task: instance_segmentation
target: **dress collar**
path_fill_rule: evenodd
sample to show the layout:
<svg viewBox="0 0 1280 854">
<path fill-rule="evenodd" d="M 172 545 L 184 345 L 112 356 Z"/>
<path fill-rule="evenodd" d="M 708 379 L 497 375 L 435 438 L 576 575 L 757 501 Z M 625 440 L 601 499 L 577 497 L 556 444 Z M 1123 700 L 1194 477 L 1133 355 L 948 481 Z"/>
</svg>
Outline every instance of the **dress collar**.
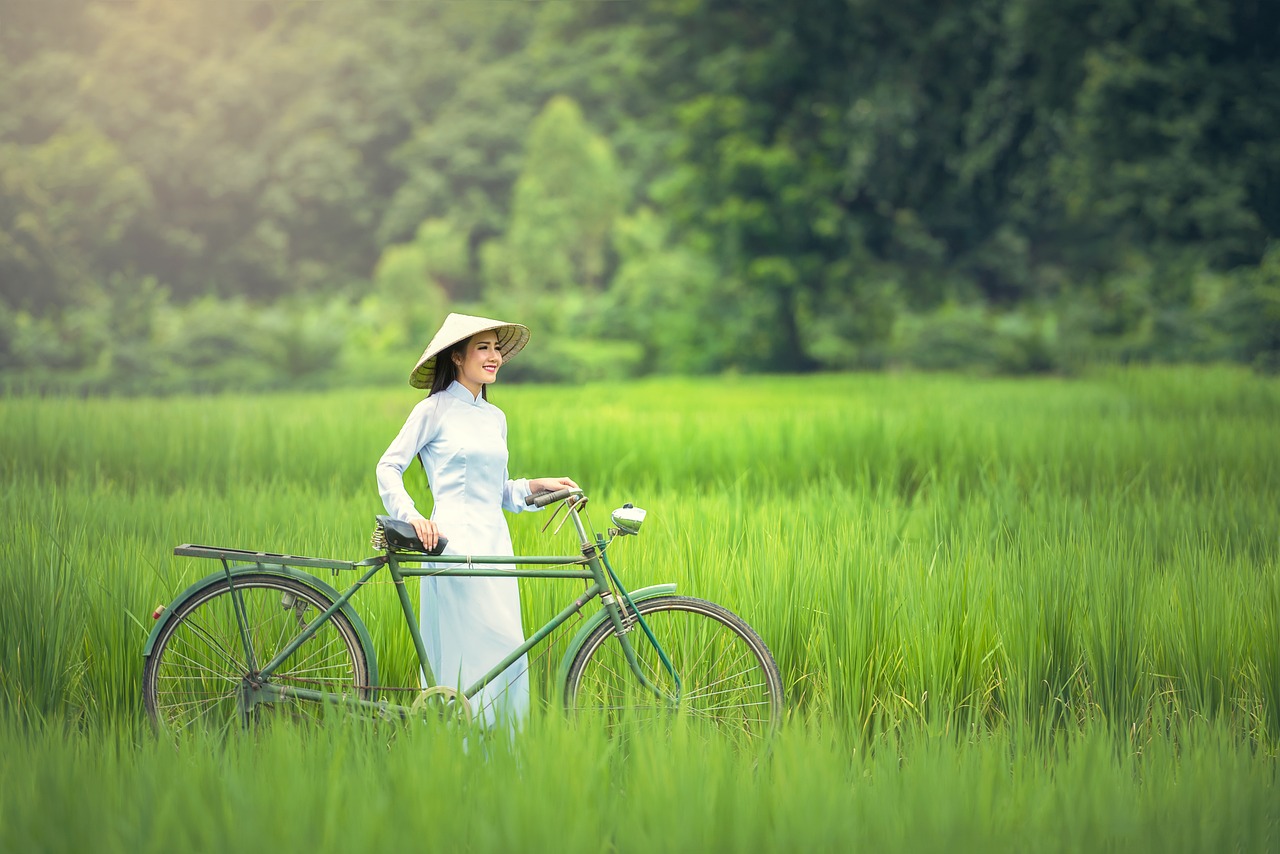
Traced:
<svg viewBox="0 0 1280 854">
<path fill-rule="evenodd" d="M 482 396 L 473 396 L 469 390 L 456 379 L 444 390 L 450 395 L 464 402 L 474 406 L 482 406 L 487 403 Z"/>
</svg>

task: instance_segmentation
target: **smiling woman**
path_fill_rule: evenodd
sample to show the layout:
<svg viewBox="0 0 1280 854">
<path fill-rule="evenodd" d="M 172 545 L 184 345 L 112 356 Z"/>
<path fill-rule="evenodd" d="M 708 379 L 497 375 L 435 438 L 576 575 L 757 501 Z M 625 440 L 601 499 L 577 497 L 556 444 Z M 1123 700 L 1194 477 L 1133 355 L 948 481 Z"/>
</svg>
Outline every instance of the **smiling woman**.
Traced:
<svg viewBox="0 0 1280 854">
<path fill-rule="evenodd" d="M 487 401 L 485 386 L 496 379 L 497 372 L 503 361 L 495 332 L 487 331 L 475 335 L 463 345 L 451 349 L 450 359 L 456 366 L 457 380 L 475 396 L 484 396 Z"/>
<path fill-rule="evenodd" d="M 389 515 L 412 524 L 427 550 L 433 550 L 441 536 L 448 538 L 444 553 L 463 555 L 514 555 L 503 510 L 520 513 L 528 508 L 523 500 L 533 493 L 578 486 L 570 478 L 512 479 L 508 475 L 507 427 L 504 413 L 487 401 L 486 386 L 495 380 L 504 359 L 515 356 L 528 340 L 529 330 L 524 325 L 451 313 L 426 349 L 410 377 L 410 385 L 431 390 L 427 398 L 416 406 L 377 466 L 378 487 Z M 422 636 L 436 683 L 461 690 L 473 684 L 524 641 L 519 594 L 516 578 L 426 578 L 422 580 L 420 615 Z M 529 707 L 528 664 L 523 655 L 473 701 L 488 726 L 501 719 L 516 727 L 525 717 Z M 403 486 L 403 473 L 416 456 L 424 466 L 434 501 L 431 519 L 424 518 Z"/>
</svg>

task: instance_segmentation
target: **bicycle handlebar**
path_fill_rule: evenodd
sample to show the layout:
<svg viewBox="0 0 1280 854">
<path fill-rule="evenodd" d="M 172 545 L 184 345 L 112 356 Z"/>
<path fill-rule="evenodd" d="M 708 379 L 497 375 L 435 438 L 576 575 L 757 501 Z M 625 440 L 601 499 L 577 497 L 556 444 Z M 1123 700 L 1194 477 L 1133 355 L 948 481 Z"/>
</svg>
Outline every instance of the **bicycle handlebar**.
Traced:
<svg viewBox="0 0 1280 854">
<path fill-rule="evenodd" d="M 532 494 L 526 497 L 525 502 L 527 506 L 543 507 L 564 499 L 576 493 L 580 494 L 582 491 L 567 488 L 551 492 L 541 492 Z"/>
</svg>

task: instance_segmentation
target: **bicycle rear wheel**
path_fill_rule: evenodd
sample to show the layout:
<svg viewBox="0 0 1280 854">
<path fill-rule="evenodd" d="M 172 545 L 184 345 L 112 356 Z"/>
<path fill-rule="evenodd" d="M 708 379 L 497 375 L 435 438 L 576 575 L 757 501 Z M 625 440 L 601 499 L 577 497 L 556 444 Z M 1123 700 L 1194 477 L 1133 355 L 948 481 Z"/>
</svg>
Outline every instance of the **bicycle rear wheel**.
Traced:
<svg viewBox="0 0 1280 854">
<path fill-rule="evenodd" d="M 604 622 L 591 633 L 571 664 L 565 686 L 565 705 L 578 717 L 592 717 L 611 730 L 627 722 L 642 724 L 668 720 L 674 715 L 687 718 L 694 726 L 703 725 L 734 740 L 749 742 L 768 735 L 779 725 L 784 707 L 784 693 L 780 674 L 772 655 L 757 633 L 736 615 L 721 606 L 691 597 L 663 596 L 638 602 L 637 608 L 680 677 L 679 701 L 672 705 L 641 685 L 629 666 L 611 621 Z M 676 685 L 641 628 L 636 624 L 627 635 L 645 676 L 668 697 L 676 696 Z"/>
<path fill-rule="evenodd" d="M 222 732 L 246 722 L 236 701 L 246 677 L 251 676 L 229 583 L 223 578 L 181 602 L 159 636 L 146 665 L 143 680 L 144 705 L 154 725 L 161 731 L 178 732 L 198 728 Z M 299 580 L 268 574 L 236 575 L 235 588 L 243 603 L 250 642 L 258 668 L 266 664 L 302 632 L 303 627 L 333 604 L 328 597 Z M 358 634 L 349 619 L 339 610 L 287 659 L 268 681 L 282 687 L 292 686 L 368 699 L 374 694 L 369 686 L 368 663 Z M 297 698 L 259 704 L 253 708 L 253 718 L 283 714 L 298 719 L 316 719 L 324 712 L 322 703 Z"/>
</svg>

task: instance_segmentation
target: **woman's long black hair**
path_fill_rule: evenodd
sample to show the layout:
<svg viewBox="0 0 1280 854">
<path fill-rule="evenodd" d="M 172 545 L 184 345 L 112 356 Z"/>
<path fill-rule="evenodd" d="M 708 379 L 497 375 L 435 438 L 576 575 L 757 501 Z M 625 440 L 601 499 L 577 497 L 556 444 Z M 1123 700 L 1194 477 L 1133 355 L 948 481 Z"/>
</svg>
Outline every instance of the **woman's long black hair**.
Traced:
<svg viewBox="0 0 1280 854">
<path fill-rule="evenodd" d="M 451 345 L 437 355 L 434 376 L 428 397 L 446 389 L 457 379 L 458 371 L 453 359 L 454 353 L 460 353 L 465 357 L 465 352 L 471 338 L 464 340 Z M 487 401 L 487 384 L 481 384 L 481 397 Z"/>
</svg>

